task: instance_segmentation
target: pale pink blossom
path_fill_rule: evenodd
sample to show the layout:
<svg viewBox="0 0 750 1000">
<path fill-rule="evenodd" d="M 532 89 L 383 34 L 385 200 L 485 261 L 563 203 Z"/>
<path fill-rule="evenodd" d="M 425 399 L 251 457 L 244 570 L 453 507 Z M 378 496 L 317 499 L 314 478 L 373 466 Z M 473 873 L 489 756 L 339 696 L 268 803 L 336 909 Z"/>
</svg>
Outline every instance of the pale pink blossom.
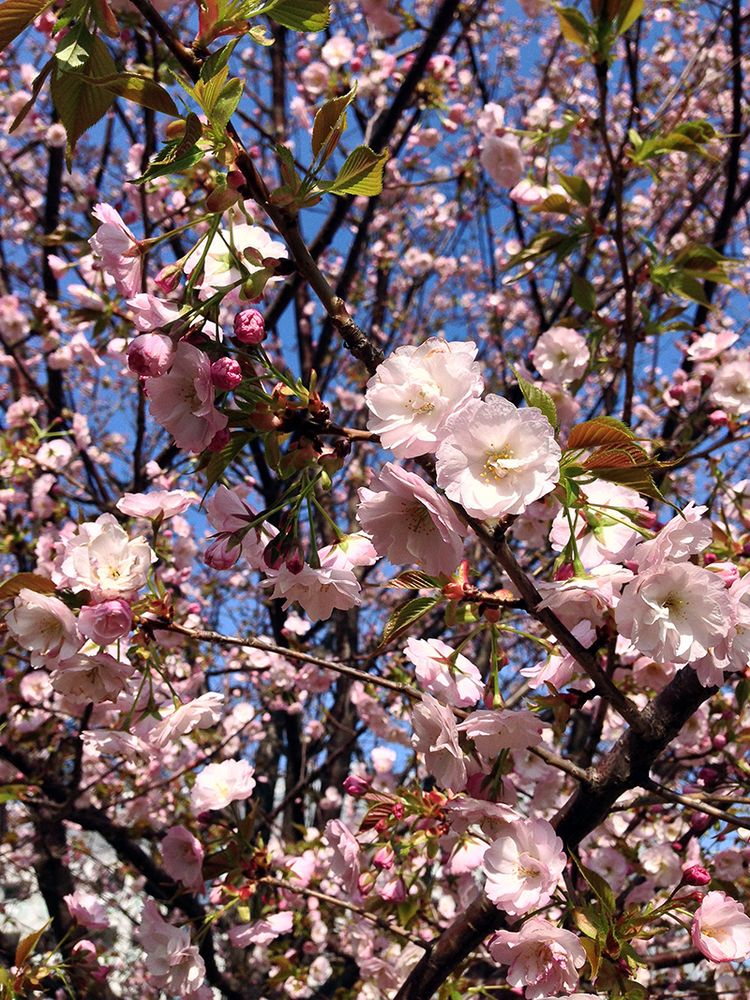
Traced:
<svg viewBox="0 0 750 1000">
<path fill-rule="evenodd" d="M 717 963 L 729 961 L 745 961 L 750 955 L 750 919 L 746 914 L 742 905 L 722 891 L 710 891 L 704 897 L 695 913 L 691 929 L 691 936 L 694 946 L 709 960 Z"/>
<path fill-rule="evenodd" d="M 505 131 L 505 111 L 502 106 L 494 102 L 488 102 L 477 117 L 477 127 L 484 136 L 497 135 L 503 135 Z"/>
<path fill-rule="evenodd" d="M 208 692 L 189 702 L 180 706 L 159 721 L 149 733 L 149 742 L 156 747 L 161 748 L 180 736 L 188 734 L 197 729 L 206 729 L 218 723 L 224 703 L 224 696 L 217 692 Z"/>
<path fill-rule="evenodd" d="M 647 511 L 647 503 L 635 490 L 599 480 L 581 485 L 581 505 L 566 512 L 561 510 L 554 518 L 550 532 L 550 540 L 553 551 L 562 552 L 570 542 L 572 521 L 577 553 L 583 567 L 589 570 L 606 563 L 621 562 L 632 558 L 641 535 L 636 526 L 635 519 L 639 511 Z"/>
<path fill-rule="evenodd" d="M 116 504 L 117 509 L 128 516 L 163 520 L 182 513 L 199 501 L 195 493 L 184 490 L 178 489 L 169 491 L 165 490 L 159 490 L 148 493 L 125 493 Z"/>
<path fill-rule="evenodd" d="M 205 450 L 217 433 L 225 428 L 229 420 L 214 407 L 214 388 L 211 378 L 211 362 L 206 354 L 184 340 L 177 347 L 169 373 L 156 378 L 146 378 L 145 385 L 151 412 L 155 420 L 171 434 L 178 448 L 196 453 Z"/>
<path fill-rule="evenodd" d="M 185 307 L 158 298 L 150 293 L 139 293 L 126 301 L 132 312 L 134 325 L 142 333 L 147 333 L 169 325 L 177 320 Z"/>
<path fill-rule="evenodd" d="M 686 351 L 687 357 L 696 362 L 705 362 L 713 359 L 730 347 L 739 339 L 736 333 L 725 330 L 717 333 L 709 331 L 700 336 L 690 344 Z"/>
<path fill-rule="evenodd" d="M 541 203 L 549 196 L 550 192 L 549 188 L 536 184 L 532 181 L 527 179 L 521 179 L 512 189 L 509 194 L 509 197 L 518 204 L 525 206 L 533 206 Z"/>
<path fill-rule="evenodd" d="M 435 450 L 443 434 L 448 417 L 460 414 L 469 402 L 482 393 L 483 383 L 476 357 L 476 345 L 469 342 L 450 342 L 433 338 L 416 347 L 410 346 L 400 347 L 382 363 L 367 384 L 365 399 L 369 411 L 368 429 L 380 435 L 381 443 L 399 458 L 414 457 Z"/>
<path fill-rule="evenodd" d="M 691 501 L 661 529 L 653 539 L 641 542 L 637 545 L 632 557 L 637 564 L 640 572 L 659 568 L 667 562 L 682 562 L 701 552 L 710 545 L 712 538 L 712 523 L 702 517 L 708 509 L 704 506 L 699 506 Z"/>
<path fill-rule="evenodd" d="M 449 576 L 455 569 L 463 556 L 463 539 L 467 532 L 448 502 L 418 476 L 388 462 L 367 488 L 361 488 L 358 493 L 360 503 L 357 513 L 357 519 L 371 536 L 378 553 L 397 565 L 416 565 L 429 574 Z"/>
<path fill-rule="evenodd" d="M 360 567 L 373 565 L 378 560 L 378 554 L 368 535 L 362 532 L 345 535 L 335 543 L 319 549 L 318 554 L 321 567 L 327 569 L 350 570 Z"/>
<path fill-rule="evenodd" d="M 270 523 L 248 528 L 253 521 L 257 520 L 257 516 L 235 489 L 231 490 L 221 484 L 205 506 L 208 521 L 218 532 L 241 535 L 241 542 L 234 550 L 234 554 L 228 565 L 233 565 L 240 556 L 246 559 L 251 569 L 266 568 L 263 556 L 264 549 L 270 540 L 278 534 L 278 529 Z M 228 554 L 232 552 L 232 544 L 225 545 Z"/>
<path fill-rule="evenodd" d="M 278 913 L 271 914 L 254 922 L 232 927 L 229 931 L 229 940 L 234 947 L 245 948 L 254 945 L 267 945 L 280 936 L 290 933 L 293 927 L 294 915 L 292 911 L 283 911 Z"/>
<path fill-rule="evenodd" d="M 541 741 L 543 727 L 541 722 L 531 711 L 496 709 L 498 710 L 481 709 L 473 712 L 458 725 L 458 729 L 472 739 L 479 755 L 491 761 L 503 750 L 522 750 L 538 745 Z"/>
<path fill-rule="evenodd" d="M 566 864 L 562 842 L 546 819 L 520 820 L 508 826 L 506 832 L 495 840 L 484 856 L 483 865 L 486 875 L 485 892 L 492 902 L 511 916 L 519 916 L 548 903 L 553 896 Z"/>
<path fill-rule="evenodd" d="M 545 380 L 558 384 L 568 383 L 580 378 L 585 374 L 590 358 L 589 351 L 585 338 L 575 330 L 565 326 L 556 326 L 548 329 L 538 339 L 531 353 L 531 358 L 535 367 Z"/>
<path fill-rule="evenodd" d="M 450 645 L 437 638 L 421 639 L 411 637 L 407 640 L 404 650 L 404 655 L 415 667 L 415 673 L 420 685 L 433 695 L 455 707 L 468 707 L 476 704 L 484 693 L 484 684 L 478 668 L 464 655 L 455 651 Z"/>
<path fill-rule="evenodd" d="M 293 572 L 283 563 L 278 571 L 268 581 L 274 588 L 271 598 L 284 600 L 283 608 L 287 608 L 293 603 L 298 603 L 312 621 L 327 620 L 335 609 L 347 610 L 360 604 L 360 585 L 352 570 L 322 568 L 317 569 L 305 564 L 299 572 Z"/>
<path fill-rule="evenodd" d="M 204 851 L 200 842 L 189 830 L 182 826 L 176 826 L 169 829 L 160 846 L 164 869 L 168 875 L 190 889 L 197 891 L 202 889 L 204 881 L 202 873 L 202 866 L 204 855 Z"/>
<path fill-rule="evenodd" d="M 523 158 L 519 142 L 516 136 L 509 133 L 501 136 L 493 135 L 485 135 L 481 143 L 481 150 L 479 160 L 481 165 L 495 183 L 502 187 L 512 188 L 519 183 L 523 174 Z"/>
<path fill-rule="evenodd" d="M 706 569 L 685 562 L 670 564 L 641 574 L 625 587 L 615 612 L 615 618 L 620 634 L 629 639 L 640 653 L 651 656 L 658 661 L 686 664 L 705 656 L 726 636 L 731 625 L 725 586 L 717 576 Z"/>
<path fill-rule="evenodd" d="M 107 928 L 109 924 L 106 908 L 98 897 L 91 893 L 79 888 L 72 893 L 63 897 L 72 918 L 81 926 L 91 930 L 102 930 Z"/>
<path fill-rule="evenodd" d="M 78 634 L 76 618 L 66 605 L 57 598 L 24 588 L 20 590 L 14 602 L 14 607 L 5 619 L 8 630 L 20 647 L 30 652 L 45 656 L 64 658 L 75 654 L 82 644 L 82 639 Z"/>
<path fill-rule="evenodd" d="M 208 764 L 197 776 L 191 794 L 191 805 L 194 812 L 199 813 L 206 811 L 222 809 L 233 802 L 249 798 L 252 794 L 256 784 L 252 767 L 245 759 L 229 760 Z"/>
<path fill-rule="evenodd" d="M 133 625 L 133 615 L 130 605 L 124 600 L 120 598 L 113 598 L 97 604 L 87 605 L 81 608 L 78 619 L 78 627 L 82 635 L 101 646 L 106 646 L 128 634 Z"/>
<path fill-rule="evenodd" d="M 348 892 L 353 895 L 356 891 L 360 872 L 360 848 L 356 838 L 347 825 L 339 819 L 329 820 L 325 827 L 324 836 L 332 851 L 329 864 L 333 875 L 340 880 Z"/>
<path fill-rule="evenodd" d="M 260 284 L 258 295 L 266 282 L 264 260 L 276 261 L 289 258 L 284 244 L 275 240 L 260 226 L 243 223 L 233 225 L 230 229 L 222 229 L 217 232 L 206 249 L 204 237 L 186 259 L 184 270 L 189 277 L 202 262 L 203 274 L 197 286 L 200 292 L 200 298 L 205 300 L 218 291 L 239 283 L 245 272 L 251 280 L 255 278 Z M 271 281 L 277 280 L 269 275 Z"/>
<path fill-rule="evenodd" d="M 368 25 L 375 34 L 388 38 L 399 34 L 402 29 L 402 22 L 400 17 L 388 10 L 387 0 L 360 0 L 361 7 Z"/>
<path fill-rule="evenodd" d="M 562 991 L 567 993 L 577 985 L 579 980 L 578 971 L 586 962 L 586 953 L 576 934 L 563 929 L 540 917 L 532 917 L 524 923 L 520 931 L 497 931 L 488 943 L 488 948 L 495 962 L 508 966 L 507 981 L 511 987 L 522 989 L 527 1000 L 538 1000 L 552 992 Z"/>
<path fill-rule="evenodd" d="M 426 767 L 442 787 L 458 792 L 465 786 L 467 778 L 466 762 L 459 741 L 459 735 L 453 712 L 429 694 L 424 694 L 420 703 L 415 706 L 412 715 L 412 725 L 413 729 L 412 742 L 413 748 L 424 755 Z"/>
<path fill-rule="evenodd" d="M 101 203 L 95 206 L 92 215 L 100 224 L 96 232 L 89 240 L 89 245 L 105 271 L 113 278 L 118 292 L 125 297 L 135 296 L 141 289 L 143 257 L 138 240 L 125 224 L 117 211 L 110 206 Z"/>
<path fill-rule="evenodd" d="M 146 968 L 150 981 L 171 996 L 187 997 L 199 990 L 203 984 L 205 975 L 205 966 L 196 946 L 191 944 L 190 932 L 187 927 L 178 928 L 164 921 L 154 900 L 148 899 L 144 906 L 140 926 L 137 935 L 146 953 Z"/>
<path fill-rule="evenodd" d="M 334 69 L 338 69 L 350 62 L 354 53 L 354 44 L 346 35 L 337 34 L 326 41 L 321 50 L 321 57 L 327 65 Z"/>
<path fill-rule="evenodd" d="M 501 396 L 489 395 L 483 400 L 471 400 L 460 415 L 455 415 L 447 421 L 446 434 L 437 451 L 437 482 L 450 499 L 462 505 L 469 514 L 481 518 L 494 518 L 506 514 L 519 514 L 529 505 L 552 490 L 558 481 L 561 452 L 548 419 L 536 408 L 519 409 Z"/>
<path fill-rule="evenodd" d="M 710 392 L 710 398 L 714 404 L 729 414 L 735 416 L 742 416 L 750 412 L 750 361 L 743 359 L 736 359 L 720 366 L 712 382 Z"/>
<path fill-rule="evenodd" d="M 96 521 L 82 523 L 66 543 L 61 566 L 61 570 L 73 591 L 89 590 L 97 600 L 113 597 L 127 597 L 135 594 L 146 582 L 151 565 L 157 558 L 144 538 L 131 539 L 112 514 L 102 514 Z"/>
</svg>

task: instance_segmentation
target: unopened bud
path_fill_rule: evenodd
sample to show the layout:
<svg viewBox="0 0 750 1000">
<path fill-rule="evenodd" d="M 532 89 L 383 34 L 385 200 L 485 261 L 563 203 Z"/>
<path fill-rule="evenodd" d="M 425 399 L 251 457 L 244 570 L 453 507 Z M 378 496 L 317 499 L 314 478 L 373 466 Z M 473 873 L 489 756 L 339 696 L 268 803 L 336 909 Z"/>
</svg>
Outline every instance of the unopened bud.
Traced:
<svg viewBox="0 0 750 1000">
<path fill-rule="evenodd" d="M 711 882 L 712 878 L 709 872 L 703 867 L 699 865 L 693 865 L 684 870 L 682 876 L 682 882 L 687 885 L 696 886 L 703 886 L 707 885 Z"/>
<path fill-rule="evenodd" d="M 242 343 L 254 346 L 261 344 L 265 338 L 266 333 L 264 317 L 257 309 L 245 309 L 236 315 L 234 321 L 234 336 Z"/>
<path fill-rule="evenodd" d="M 230 391 L 240 385 L 243 379 L 241 368 L 239 364 L 235 359 L 227 357 L 222 357 L 213 362 L 211 366 L 211 378 L 215 387 L 223 391 Z"/>
</svg>

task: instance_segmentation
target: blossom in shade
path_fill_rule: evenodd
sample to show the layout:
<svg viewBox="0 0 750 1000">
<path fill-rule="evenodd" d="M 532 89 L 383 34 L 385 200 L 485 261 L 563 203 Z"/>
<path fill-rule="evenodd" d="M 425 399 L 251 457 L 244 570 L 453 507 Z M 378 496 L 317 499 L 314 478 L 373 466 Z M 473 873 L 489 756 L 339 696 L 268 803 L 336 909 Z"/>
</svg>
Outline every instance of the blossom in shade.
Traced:
<svg viewBox="0 0 750 1000">
<path fill-rule="evenodd" d="M 187 927 L 178 928 L 163 920 L 154 900 L 148 899 L 144 905 L 138 937 L 146 953 L 146 968 L 151 982 L 171 996 L 187 997 L 199 990 L 203 984 L 205 976 L 205 966 L 197 947 L 191 944 L 190 933 Z"/>
<path fill-rule="evenodd" d="M 100 703 L 115 700 L 126 689 L 128 680 L 132 676 L 134 669 L 130 661 L 120 661 L 106 653 L 102 652 L 91 655 L 78 654 L 59 662 L 59 667 L 51 674 L 51 683 L 55 691 L 77 703 Z"/>
<path fill-rule="evenodd" d="M 480 395 L 483 389 L 483 381 L 476 360 L 477 346 L 469 342 L 450 342 L 433 338 L 416 347 L 410 346 L 400 347 L 382 363 L 367 384 L 365 399 L 369 411 L 368 428 L 379 435 L 383 446 L 390 449 L 397 458 L 408 458 L 434 451 L 440 440 L 449 416 L 460 414 L 469 401 Z"/>
<path fill-rule="evenodd" d="M 189 830 L 182 826 L 176 826 L 169 829 L 160 846 L 164 869 L 168 875 L 181 883 L 188 888 L 198 891 L 203 885 L 202 865 L 204 856 L 204 852 L 201 843 Z"/>
<path fill-rule="evenodd" d="M 417 639 L 412 637 L 407 640 L 404 650 L 404 655 L 415 667 L 416 679 L 429 693 L 455 707 L 466 707 L 475 705 L 484 693 L 484 684 L 478 668 L 464 655 L 455 651 L 450 645 L 437 638 Z"/>
<path fill-rule="evenodd" d="M 241 948 L 249 947 L 253 945 L 267 945 L 280 936 L 291 932 L 294 920 L 294 915 L 292 911 L 282 911 L 257 920 L 251 923 L 235 926 L 229 930 L 229 940 L 234 947 Z"/>
<path fill-rule="evenodd" d="M 703 658 L 727 635 L 731 626 L 726 588 L 721 579 L 706 569 L 685 562 L 665 565 L 661 568 L 641 574 L 625 587 L 615 611 L 615 618 L 620 634 L 628 638 L 639 652 L 652 656 L 656 661 L 683 664 Z"/>
<path fill-rule="evenodd" d="M 106 908 L 99 898 L 92 893 L 77 888 L 73 893 L 63 897 L 72 918 L 81 926 L 91 930 L 102 930 L 107 928 L 109 924 Z"/>
<path fill-rule="evenodd" d="M 396 565 L 417 565 L 427 573 L 450 575 L 461 560 L 466 530 L 447 501 L 417 475 L 402 469 L 389 462 L 371 482 L 369 488 L 361 488 L 358 493 L 360 503 L 357 513 L 358 521 L 371 536 L 377 552 Z"/>
<path fill-rule="evenodd" d="M 427 769 L 443 787 L 458 792 L 466 785 L 467 773 L 463 752 L 459 743 L 459 735 L 453 711 L 439 702 L 429 694 L 424 694 L 420 703 L 415 706 L 412 715 L 412 725 L 413 729 L 412 744 L 415 750 L 423 754 Z"/>
<path fill-rule="evenodd" d="M 566 864 L 562 842 L 548 821 L 540 819 L 527 819 L 508 825 L 506 831 L 494 841 L 484 856 L 483 865 L 486 875 L 485 892 L 493 903 L 511 916 L 520 916 L 548 903 L 553 895 Z"/>
<path fill-rule="evenodd" d="M 83 645 L 77 629 L 75 616 L 64 603 L 55 597 L 39 593 L 23 587 L 15 598 L 13 610 L 6 616 L 5 620 L 8 630 L 20 647 L 30 652 L 46 656 L 65 658 L 74 654 Z"/>
<path fill-rule="evenodd" d="M 549 996 L 550 992 L 568 992 L 578 984 L 579 976 L 578 971 L 586 962 L 586 953 L 577 936 L 573 933 L 558 927 L 541 917 L 532 917 L 524 923 L 520 931 L 497 931 L 489 941 L 488 948 L 495 962 L 508 966 L 507 981 L 511 987 L 522 988 L 527 1000 L 536 1000 Z"/>
<path fill-rule="evenodd" d="M 118 292 L 125 297 L 135 296 L 141 289 L 143 259 L 138 241 L 114 208 L 102 203 L 95 206 L 92 215 L 100 224 L 96 232 L 89 240 L 89 245 L 104 270 L 113 278 Z"/>
<path fill-rule="evenodd" d="M 227 760 L 207 765 L 198 775 L 191 793 L 191 805 L 195 813 L 221 809 L 233 802 L 246 799 L 252 795 L 255 785 L 254 772 L 252 766 L 244 760 Z"/>
<path fill-rule="evenodd" d="M 229 420 L 214 407 L 214 387 L 211 377 L 211 362 L 206 354 L 184 340 L 177 345 L 172 365 L 168 373 L 159 377 L 145 379 L 145 388 L 153 418 L 172 435 L 178 448 L 195 453 L 205 450 L 217 433 L 225 428 Z"/>
<path fill-rule="evenodd" d="M 590 356 L 585 337 L 569 327 L 555 326 L 544 332 L 537 341 L 531 353 L 531 358 L 536 369 L 545 380 L 559 385 L 581 378 L 585 373 L 589 363 Z"/>
<path fill-rule="evenodd" d="M 519 409 L 502 397 L 490 395 L 483 400 L 471 400 L 461 413 L 450 418 L 447 423 L 446 434 L 437 451 L 437 482 L 449 498 L 462 505 L 469 514 L 481 518 L 492 518 L 507 514 L 520 514 L 529 505 L 552 490 L 559 479 L 560 446 L 555 441 L 552 427 L 546 417 L 536 408 Z"/>
<path fill-rule="evenodd" d="M 722 891 L 710 891 L 704 897 L 695 913 L 691 928 L 691 937 L 694 945 L 705 957 L 714 962 L 743 961 L 750 957 L 750 919 L 746 914 L 742 905 Z"/>
<path fill-rule="evenodd" d="M 127 601 L 120 598 L 113 598 L 94 605 L 87 605 L 81 608 L 78 619 L 78 627 L 81 634 L 101 646 L 106 646 L 129 633 L 133 623 L 133 616 L 131 608 Z"/>
<path fill-rule="evenodd" d="M 133 596 L 146 582 L 151 564 L 156 560 L 155 554 L 143 538 L 131 539 L 112 514 L 103 514 L 96 521 L 82 523 L 66 543 L 61 568 L 73 591 L 89 590 L 96 599 Z"/>
<path fill-rule="evenodd" d="M 170 491 L 160 490 L 149 493 L 126 493 L 116 504 L 117 509 L 128 516 L 163 520 L 182 513 L 197 502 L 198 498 L 195 493 L 180 489 Z"/>
<path fill-rule="evenodd" d="M 542 723 L 532 712 L 521 710 L 497 710 L 481 709 L 472 713 L 458 725 L 458 729 L 472 739 L 479 754 L 489 760 L 493 759 L 503 750 L 522 750 L 540 744 L 542 734 Z"/>
</svg>

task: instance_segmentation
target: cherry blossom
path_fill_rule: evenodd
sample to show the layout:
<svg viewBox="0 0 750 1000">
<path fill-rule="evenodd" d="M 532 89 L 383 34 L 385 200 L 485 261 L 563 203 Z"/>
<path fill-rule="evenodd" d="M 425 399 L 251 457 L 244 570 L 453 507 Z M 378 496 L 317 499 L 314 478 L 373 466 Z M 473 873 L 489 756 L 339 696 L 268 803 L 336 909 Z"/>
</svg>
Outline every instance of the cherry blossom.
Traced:
<svg viewBox="0 0 750 1000">
<path fill-rule="evenodd" d="M 486 874 L 485 891 L 492 902 L 511 916 L 519 916 L 548 903 L 555 891 L 566 864 L 562 842 L 555 834 L 549 823 L 541 819 L 520 820 L 506 828 L 506 832 L 494 841 L 484 856 L 483 867 Z"/>
<path fill-rule="evenodd" d="M 586 953 L 576 935 L 553 924 L 541 917 L 532 917 L 524 923 L 520 931 L 497 931 L 490 940 L 488 947 L 494 960 L 508 966 L 508 982 L 511 986 L 523 989 L 526 1000 L 535 1000 L 548 995 L 550 991 L 570 991 L 578 984 L 579 976 L 578 971 L 586 962 Z"/>
</svg>

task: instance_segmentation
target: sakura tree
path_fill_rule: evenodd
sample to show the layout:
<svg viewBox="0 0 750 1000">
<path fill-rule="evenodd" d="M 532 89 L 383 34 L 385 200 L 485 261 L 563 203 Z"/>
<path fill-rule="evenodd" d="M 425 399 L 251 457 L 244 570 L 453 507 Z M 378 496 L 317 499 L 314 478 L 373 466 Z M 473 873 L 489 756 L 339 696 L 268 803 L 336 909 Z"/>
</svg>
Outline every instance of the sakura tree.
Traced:
<svg viewBox="0 0 750 1000">
<path fill-rule="evenodd" d="M 750 844 L 750 475 L 750 427 L 748 15 L 739 2 L 591 0 L 591 7 L 462 0 L 149 0 L 1 0 L 0 281 L 1 438 L 0 997 L 445 999 L 508 996 L 537 1000 L 750 998 Z"/>
</svg>

